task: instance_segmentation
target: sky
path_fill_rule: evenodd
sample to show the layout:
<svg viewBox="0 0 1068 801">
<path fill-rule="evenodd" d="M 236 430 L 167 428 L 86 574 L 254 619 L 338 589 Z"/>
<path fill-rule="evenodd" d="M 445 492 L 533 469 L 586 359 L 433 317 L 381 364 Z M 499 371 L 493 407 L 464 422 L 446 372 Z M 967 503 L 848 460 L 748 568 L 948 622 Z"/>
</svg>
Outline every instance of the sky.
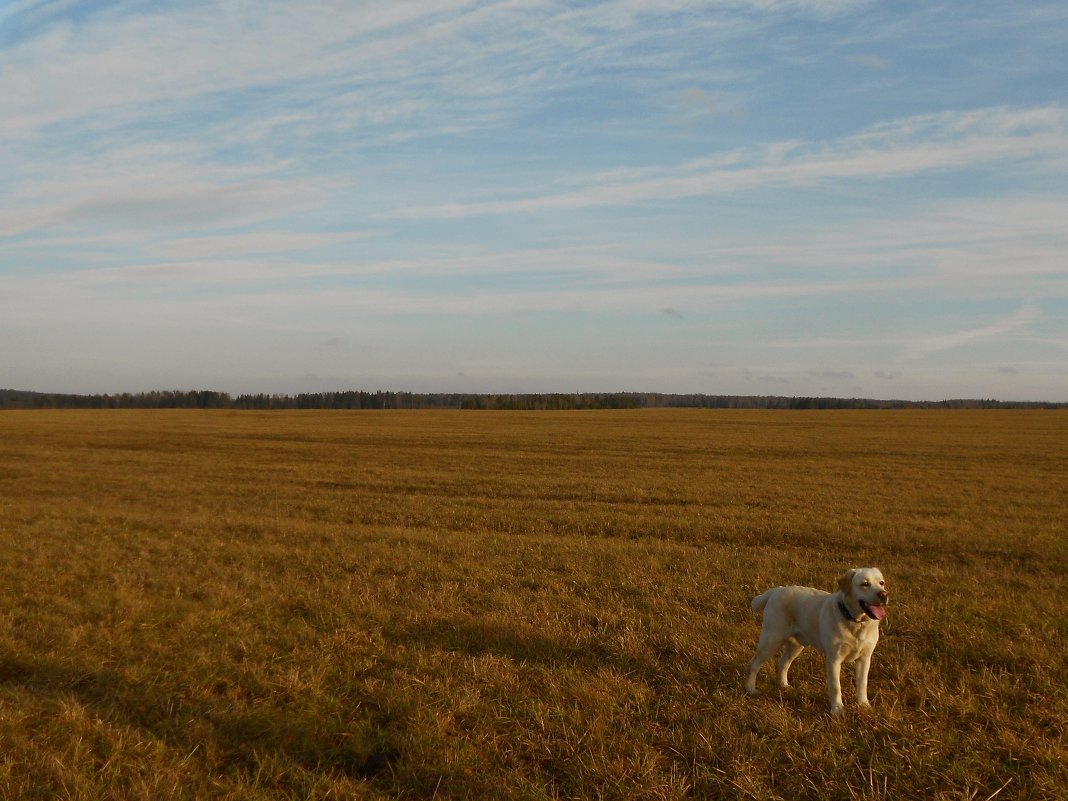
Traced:
<svg viewBox="0 0 1068 801">
<path fill-rule="evenodd" d="M 352 389 L 427 392 L 652 392 L 935 399 L 1068 400 L 1068 3 L 991 0 L 374 0 L 0 0 L 0 388 L 91 394 L 173 389 L 293 393 Z"/>
</svg>

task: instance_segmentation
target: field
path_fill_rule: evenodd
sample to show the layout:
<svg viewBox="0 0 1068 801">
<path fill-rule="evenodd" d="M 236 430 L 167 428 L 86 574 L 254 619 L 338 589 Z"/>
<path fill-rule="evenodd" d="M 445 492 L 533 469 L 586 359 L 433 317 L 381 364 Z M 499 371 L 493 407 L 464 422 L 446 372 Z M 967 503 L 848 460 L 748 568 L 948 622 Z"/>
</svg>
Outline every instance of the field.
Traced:
<svg viewBox="0 0 1068 801">
<path fill-rule="evenodd" d="M 1068 795 L 1068 413 L 1060 411 L 648 412 L 353 412 L 67 411 L 0 413 L 0 799 L 799 799 L 1056 799 Z M 821 658 L 809 651 L 794 664 L 791 690 L 778 691 L 766 667 L 759 697 L 746 697 L 741 682 L 760 627 L 748 599 L 769 586 L 798 582 L 831 589 L 842 569 L 874 563 L 886 572 L 893 598 L 869 682 L 873 709 L 828 716 Z"/>
</svg>

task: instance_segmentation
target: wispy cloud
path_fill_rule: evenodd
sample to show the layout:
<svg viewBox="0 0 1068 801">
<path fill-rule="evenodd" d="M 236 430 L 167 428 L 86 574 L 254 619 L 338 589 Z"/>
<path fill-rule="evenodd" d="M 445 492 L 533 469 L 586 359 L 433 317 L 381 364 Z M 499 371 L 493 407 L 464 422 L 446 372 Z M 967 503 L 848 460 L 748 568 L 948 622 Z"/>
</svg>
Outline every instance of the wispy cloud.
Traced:
<svg viewBox="0 0 1068 801">
<path fill-rule="evenodd" d="M 11 236 L 46 229 L 53 232 L 81 228 L 106 226 L 114 230 L 217 228 L 244 224 L 276 216 L 285 211 L 293 211 L 311 204 L 316 191 L 304 182 L 260 180 L 233 184 L 185 182 L 148 188 L 126 187 L 126 191 L 115 191 L 86 196 L 80 199 L 46 198 L 37 206 L 9 206 L 0 224 L 0 234 Z"/>
<path fill-rule="evenodd" d="M 773 18 L 844 13 L 865 3 L 828 0 L 614 1 L 575 6 L 562 0 L 404 0 L 383 4 L 235 0 L 227 3 L 161 5 L 20 3 L 6 8 L 7 20 L 20 20 L 27 34 L 0 48 L 0 168 L 9 178 L 0 194 L 0 233 L 13 236 L 36 230 L 107 224 L 187 225 L 201 228 L 239 225 L 305 206 L 310 193 L 360 180 L 351 170 L 353 148 L 378 147 L 407 140 L 501 129 L 546 97 L 594 82 L 610 83 L 613 70 L 641 65 L 668 75 L 685 63 L 685 54 L 650 45 L 689 27 L 718 42 L 738 39 Z M 708 90 L 685 82 L 670 91 L 715 96 Z"/>
<path fill-rule="evenodd" d="M 579 58 L 582 63 L 617 60 L 638 41 L 647 41 L 682 14 L 693 14 L 692 24 L 703 24 L 695 12 L 714 11 L 723 16 L 708 32 L 738 31 L 721 23 L 735 15 L 840 14 L 868 4 L 859 0 L 727 0 L 712 3 L 678 0 L 597 2 L 579 7 L 562 0 L 393 0 L 388 3 L 339 4 L 331 1 L 231 0 L 227 2 L 139 8 L 122 3 L 88 7 L 77 21 L 61 17 L 50 4 L 39 4 L 44 23 L 29 38 L 0 52 L 0 136 L 25 137 L 62 121 L 108 114 L 123 120 L 173 115 L 233 93 L 283 88 L 299 90 L 290 109 L 290 121 L 321 110 L 306 99 L 369 99 L 418 87 L 423 96 L 484 102 L 561 76 L 560 57 Z M 5 11 L 8 18 L 35 12 L 34 3 L 17 3 Z M 375 113 L 390 118 L 392 106 L 375 103 Z M 116 121 L 98 117 L 92 124 L 111 128 Z"/>
<path fill-rule="evenodd" d="M 874 70 L 886 70 L 890 64 L 888 60 L 880 56 L 872 54 L 858 55 L 850 56 L 849 59 L 852 63 Z"/>
<path fill-rule="evenodd" d="M 287 254 L 332 247 L 341 244 L 353 243 L 364 238 L 369 234 L 359 232 L 335 233 L 260 231 L 261 232 L 208 236 L 193 236 L 168 239 L 151 247 L 150 252 L 159 257 L 167 259 L 210 259 L 272 254 Z"/>
<path fill-rule="evenodd" d="M 985 326 L 952 332 L 947 334 L 930 336 L 915 344 L 909 354 L 909 358 L 917 358 L 935 353 L 955 349 L 979 341 L 1001 338 L 1026 328 L 1038 320 L 1041 314 L 1037 306 L 1029 304 L 1022 307 L 1012 314 L 998 319 Z"/>
<path fill-rule="evenodd" d="M 580 190 L 538 197 L 418 207 L 400 211 L 402 217 L 456 217 L 470 215 L 526 213 L 669 200 L 773 186 L 803 186 L 836 179 L 886 178 L 940 170 L 973 169 L 1008 160 L 1063 166 L 1068 148 L 1068 111 L 1057 106 L 1025 109 L 999 108 L 918 116 L 880 125 L 860 133 L 823 143 L 788 141 L 692 161 L 632 180 L 590 185 Z"/>
</svg>

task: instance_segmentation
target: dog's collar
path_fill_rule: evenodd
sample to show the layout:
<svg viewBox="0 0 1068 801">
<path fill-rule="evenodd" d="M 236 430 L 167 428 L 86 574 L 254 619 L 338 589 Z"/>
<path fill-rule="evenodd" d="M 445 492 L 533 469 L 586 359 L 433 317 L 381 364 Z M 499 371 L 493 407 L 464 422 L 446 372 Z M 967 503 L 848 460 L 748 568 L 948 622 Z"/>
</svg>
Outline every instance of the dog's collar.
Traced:
<svg viewBox="0 0 1068 801">
<path fill-rule="evenodd" d="M 846 620 L 853 623 L 863 622 L 865 616 L 863 610 L 859 619 L 853 616 L 843 601 L 839 599 L 838 604 L 838 608 Z"/>
</svg>

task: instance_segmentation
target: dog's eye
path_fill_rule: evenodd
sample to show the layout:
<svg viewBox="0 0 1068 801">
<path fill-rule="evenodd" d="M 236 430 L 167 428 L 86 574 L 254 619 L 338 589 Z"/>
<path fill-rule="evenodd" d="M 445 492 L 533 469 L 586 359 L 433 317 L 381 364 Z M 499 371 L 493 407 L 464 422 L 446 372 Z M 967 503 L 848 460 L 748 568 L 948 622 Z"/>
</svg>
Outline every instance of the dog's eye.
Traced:
<svg viewBox="0 0 1068 801">
<path fill-rule="evenodd" d="M 864 588 L 870 587 L 871 585 L 869 581 L 865 581 L 860 585 Z"/>
</svg>

